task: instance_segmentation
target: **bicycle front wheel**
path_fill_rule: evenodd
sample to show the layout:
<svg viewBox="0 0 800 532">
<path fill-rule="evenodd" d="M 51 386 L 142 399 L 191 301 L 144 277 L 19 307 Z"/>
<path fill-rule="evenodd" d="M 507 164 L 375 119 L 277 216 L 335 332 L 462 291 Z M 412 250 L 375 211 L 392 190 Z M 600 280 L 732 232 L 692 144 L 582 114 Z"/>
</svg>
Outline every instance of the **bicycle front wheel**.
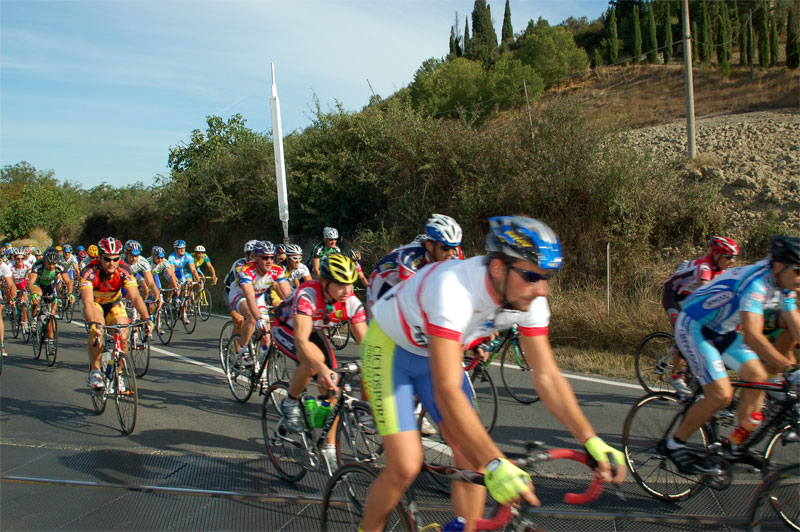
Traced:
<svg viewBox="0 0 800 532">
<path fill-rule="evenodd" d="M 308 454 L 304 432 L 297 433 L 290 430 L 283 419 L 281 406 L 283 401 L 288 395 L 288 386 L 282 382 L 271 384 L 266 393 L 262 405 L 262 432 L 267 454 L 280 477 L 290 482 L 296 482 L 302 479 L 307 472 L 306 463 Z"/>
<path fill-rule="evenodd" d="M 234 335 L 230 339 L 226 348 L 225 363 L 225 374 L 231 393 L 238 402 L 244 403 L 248 401 L 253 391 L 253 375 L 254 377 L 253 355 L 251 351 L 244 357 L 240 357 L 239 352 L 240 339 L 239 335 Z"/>
<path fill-rule="evenodd" d="M 337 431 L 337 458 L 340 465 L 353 461 L 377 464 L 383 452 L 382 439 L 378 433 L 376 424 L 368 402 L 362 401 L 353 401 L 349 406 L 345 406 L 340 412 L 340 421 Z"/>
<path fill-rule="evenodd" d="M 521 348 L 517 337 L 513 337 L 506 341 L 501 357 L 501 376 L 505 389 L 512 398 L 523 404 L 529 404 L 540 400 L 533 383 L 532 372 L 526 360 Z"/>
<path fill-rule="evenodd" d="M 497 415 L 498 403 L 497 392 L 487 366 L 480 362 L 473 369 L 470 374 L 470 379 L 475 397 L 477 411 L 487 433 L 491 433 L 495 425 Z"/>
<path fill-rule="evenodd" d="M 762 474 L 765 476 L 788 465 L 797 463 L 800 456 L 800 445 L 798 427 L 791 424 L 786 424 L 775 434 L 770 439 L 765 449 L 763 463 L 761 468 Z"/>
<path fill-rule="evenodd" d="M 210 292 L 207 288 L 203 288 L 199 294 L 197 300 L 197 307 L 199 316 L 202 321 L 207 321 L 210 317 L 212 306 L 212 297 Z"/>
<path fill-rule="evenodd" d="M 328 329 L 327 333 L 333 347 L 338 350 L 343 349 L 348 344 L 350 336 L 350 329 L 349 322 L 345 321 L 337 324 L 329 328 Z"/>
<path fill-rule="evenodd" d="M 133 329 L 129 343 L 130 352 L 134 365 L 136 377 L 141 378 L 147 373 L 149 367 L 150 355 L 150 347 L 149 342 L 143 342 L 143 327 L 140 326 Z"/>
<path fill-rule="evenodd" d="M 668 501 L 678 501 L 689 497 L 704 485 L 702 475 L 690 475 L 680 472 L 665 454 L 665 443 L 683 419 L 685 404 L 677 394 L 669 393 L 655 393 L 644 396 L 632 407 L 625 420 L 623 431 L 623 445 L 628 467 L 638 484 L 649 494 L 658 499 Z M 693 433 L 688 444 L 694 448 L 705 448 L 710 441 L 703 426 Z"/>
<path fill-rule="evenodd" d="M 114 386 L 116 407 L 119 422 L 123 433 L 127 435 L 133 432 L 137 420 L 138 400 L 138 393 L 135 372 L 135 367 L 131 359 L 127 353 L 120 353 L 118 370 Z"/>
<path fill-rule="evenodd" d="M 220 333 L 218 347 L 220 363 L 224 372 L 225 368 L 226 351 L 228 343 L 233 333 L 234 328 L 234 324 L 232 320 L 230 320 L 223 325 Z"/>
<path fill-rule="evenodd" d="M 181 317 L 184 328 L 187 334 L 193 333 L 197 324 L 197 305 L 193 297 L 187 297 L 184 301 L 181 310 Z"/>
<path fill-rule="evenodd" d="M 297 363 L 282 352 L 273 343 L 267 363 L 266 374 L 267 381 L 269 385 L 273 384 L 279 381 L 289 382 L 292 374 L 297 365 Z"/>
<path fill-rule="evenodd" d="M 667 392 L 671 390 L 670 380 L 673 367 L 673 348 L 675 344 L 673 335 L 667 332 L 655 332 L 645 337 L 640 343 L 634 356 L 635 369 L 637 378 L 646 393 Z"/>
<path fill-rule="evenodd" d="M 321 531 L 326 532 L 351 532 L 359 527 L 363 518 L 364 508 L 370 487 L 378 475 L 378 471 L 369 465 L 361 463 L 348 463 L 337 470 L 328 481 L 323 493 L 321 513 Z M 409 513 L 401 500 L 389 515 L 384 530 L 389 531 L 412 531 L 416 529 Z"/>
<path fill-rule="evenodd" d="M 773 472 L 762 481 L 751 498 L 749 514 L 749 528 L 753 531 L 786 529 L 800 531 L 800 464 L 796 463 L 781 468 Z"/>
<path fill-rule="evenodd" d="M 20 322 L 21 318 L 20 314 L 16 308 L 12 308 L 12 311 L 10 316 L 11 324 L 11 329 L 12 335 L 15 339 L 18 338 L 20 331 L 22 327 Z"/>
<path fill-rule="evenodd" d="M 156 313 L 156 320 L 155 324 L 159 339 L 162 345 L 167 345 L 171 340 L 173 333 L 173 323 L 171 307 L 167 304 L 163 304 L 161 308 Z"/>
<path fill-rule="evenodd" d="M 67 323 L 69 323 L 72 321 L 74 314 L 74 308 L 77 303 L 75 302 L 77 301 L 73 301 L 68 303 L 68 305 L 65 310 L 64 314 L 64 318 Z"/>
<path fill-rule="evenodd" d="M 45 330 L 44 326 L 46 322 L 45 321 L 42 316 L 36 318 L 35 330 L 32 333 L 32 346 L 33 352 L 35 359 L 39 359 L 41 355 L 41 350 L 43 339 L 43 335 Z"/>
<path fill-rule="evenodd" d="M 30 329 L 31 325 L 30 315 L 29 320 L 27 324 L 23 325 L 20 320 L 20 329 L 22 337 L 24 343 L 28 343 L 30 339 L 31 333 Z M 19 321 L 22 317 L 21 311 L 19 315 Z"/>
<path fill-rule="evenodd" d="M 47 363 L 50 368 L 55 364 L 58 350 L 58 342 L 57 321 L 54 316 L 50 315 L 43 330 L 43 346 L 39 347 L 44 349 Z M 52 339 L 47 337 L 52 333 Z"/>
</svg>

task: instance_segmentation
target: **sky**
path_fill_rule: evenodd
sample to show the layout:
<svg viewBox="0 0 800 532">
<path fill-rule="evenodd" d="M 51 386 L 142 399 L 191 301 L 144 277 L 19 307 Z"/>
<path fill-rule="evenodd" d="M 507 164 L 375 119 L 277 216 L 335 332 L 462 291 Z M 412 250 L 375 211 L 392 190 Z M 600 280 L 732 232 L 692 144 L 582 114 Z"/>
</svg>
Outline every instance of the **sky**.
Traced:
<svg viewBox="0 0 800 532">
<path fill-rule="evenodd" d="M 205 130 L 207 115 L 216 115 L 226 119 L 239 112 L 252 130 L 272 133 L 270 64 L 274 62 L 284 135 L 310 125 L 316 96 L 325 111 L 339 102 L 347 111 L 358 111 L 368 103 L 372 91 L 385 98 L 411 82 L 415 71 L 425 59 L 447 55 L 450 29 L 457 14 L 461 31 L 475 1 L 471 0 L 247 0 L 239 1 L 179 0 L 0 0 L 0 166 L 26 161 L 39 170 L 54 170 L 56 178 L 90 188 L 105 182 L 118 188 L 140 182 L 149 187 L 159 174 L 166 175 L 169 149 L 189 140 L 193 129 Z M 606 10 L 608 0 L 511 0 L 513 31 L 523 32 L 529 20 L 541 17 L 556 25 L 570 16 L 596 19 Z M 501 31 L 505 0 L 489 0 L 498 37 Z"/>
</svg>

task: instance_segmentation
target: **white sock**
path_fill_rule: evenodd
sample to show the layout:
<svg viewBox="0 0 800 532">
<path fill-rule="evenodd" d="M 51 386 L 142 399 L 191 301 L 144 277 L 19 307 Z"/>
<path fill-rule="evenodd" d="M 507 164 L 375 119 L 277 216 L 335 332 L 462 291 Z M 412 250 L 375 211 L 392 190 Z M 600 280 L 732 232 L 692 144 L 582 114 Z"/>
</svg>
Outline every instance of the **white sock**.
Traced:
<svg viewBox="0 0 800 532">
<path fill-rule="evenodd" d="M 686 446 L 685 442 L 684 444 L 678 442 L 673 438 L 675 437 L 670 437 L 666 444 L 667 448 L 671 450 L 675 450 Z"/>
</svg>

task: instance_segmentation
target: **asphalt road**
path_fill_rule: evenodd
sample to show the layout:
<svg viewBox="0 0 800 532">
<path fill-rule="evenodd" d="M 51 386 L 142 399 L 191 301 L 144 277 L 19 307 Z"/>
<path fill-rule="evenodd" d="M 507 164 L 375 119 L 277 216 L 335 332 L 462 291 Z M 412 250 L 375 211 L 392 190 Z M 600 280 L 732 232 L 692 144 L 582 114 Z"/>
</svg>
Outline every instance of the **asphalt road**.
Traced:
<svg viewBox="0 0 800 532">
<path fill-rule="evenodd" d="M 127 437 L 121 433 L 112 403 L 101 416 L 93 411 L 86 382 L 87 370 L 86 336 L 81 322 L 59 323 L 59 357 L 53 369 L 32 357 L 32 347 L 10 337 L 10 324 L 6 321 L 6 344 L 8 351 L 0 378 L 0 506 L 0 530 L 88 529 L 155 530 L 311 530 L 318 529 L 319 497 L 326 478 L 320 474 L 311 474 L 295 485 L 280 480 L 265 453 L 260 420 L 261 398 L 256 394 L 244 405 L 233 400 L 219 365 L 216 341 L 225 319 L 213 316 L 189 336 L 179 326 L 167 347 L 154 340 L 149 372 L 138 381 L 139 407 L 135 431 Z M 565 490 L 564 479 L 584 483 L 586 478 L 572 479 L 572 469 L 559 468 L 558 474 L 544 474 L 535 483 L 544 503 L 543 527 L 554 530 L 656 530 L 739 529 L 746 502 L 759 476 L 745 471 L 736 474 L 741 483 L 721 492 L 705 491 L 682 504 L 668 504 L 652 500 L 630 479 L 621 488 L 625 501 L 609 490 L 591 507 L 576 512 L 559 501 Z M 547 411 L 541 402 L 522 406 L 505 393 L 496 367 L 492 372 L 498 389 L 500 408 L 493 436 L 504 451 L 519 452 L 529 440 L 540 440 L 552 446 L 576 447 L 570 435 Z M 600 436 L 618 448 L 624 416 L 643 391 L 634 383 L 608 380 L 602 377 L 571 375 L 570 380 L 583 408 Z M 628 522 L 622 516 L 630 512 L 662 514 L 671 518 L 700 514 L 713 522 L 661 523 Z M 337 355 L 344 360 L 358 357 L 353 341 Z M 447 497 L 432 491 L 427 495 L 431 504 L 447 505 Z M 591 515 L 599 511 L 615 515 Z"/>
</svg>

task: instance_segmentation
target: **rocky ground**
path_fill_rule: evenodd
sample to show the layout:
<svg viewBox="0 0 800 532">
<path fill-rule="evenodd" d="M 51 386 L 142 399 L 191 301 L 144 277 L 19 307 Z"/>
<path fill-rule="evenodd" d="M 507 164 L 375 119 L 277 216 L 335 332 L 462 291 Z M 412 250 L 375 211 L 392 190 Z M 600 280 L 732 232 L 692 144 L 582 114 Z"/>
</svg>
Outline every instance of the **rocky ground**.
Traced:
<svg viewBox="0 0 800 532">
<path fill-rule="evenodd" d="M 800 230 L 800 106 L 796 109 L 721 115 L 701 118 L 696 121 L 696 135 L 697 157 L 691 161 L 686 160 L 686 121 L 633 130 L 629 133 L 632 145 L 640 149 L 653 150 L 655 154 L 669 157 L 679 161 L 687 179 L 719 181 L 724 194 L 732 199 L 731 222 L 736 227 L 761 219 L 770 212 L 778 213 L 786 225 Z"/>
</svg>

